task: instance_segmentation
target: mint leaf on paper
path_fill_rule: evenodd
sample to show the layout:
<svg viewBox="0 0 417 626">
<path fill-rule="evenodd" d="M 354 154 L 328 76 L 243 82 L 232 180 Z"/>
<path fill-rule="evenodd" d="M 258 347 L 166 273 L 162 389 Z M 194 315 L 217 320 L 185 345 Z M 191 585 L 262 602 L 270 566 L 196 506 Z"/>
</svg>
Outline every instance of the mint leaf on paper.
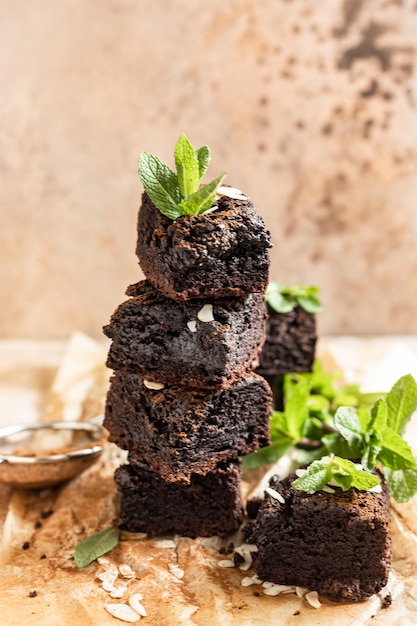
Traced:
<svg viewBox="0 0 417 626">
<path fill-rule="evenodd" d="M 147 152 L 141 152 L 138 163 L 139 174 L 146 192 L 157 208 L 168 218 L 174 220 L 183 215 L 199 215 L 212 207 L 215 201 L 217 189 L 226 175 L 225 170 L 214 180 L 206 185 L 201 185 L 201 180 L 205 173 L 210 161 L 210 151 L 207 145 L 196 150 L 183 133 L 178 140 L 174 152 L 174 156 L 177 173 L 173 172 L 168 166 L 155 156 Z"/>
<path fill-rule="evenodd" d="M 371 489 L 381 482 L 378 476 L 371 474 L 360 468 L 351 461 L 340 457 L 329 455 L 311 463 L 304 475 L 296 479 L 292 484 L 294 488 L 311 493 L 321 490 L 327 486 L 340 487 L 344 492 L 352 487 L 365 491 Z"/>
<path fill-rule="evenodd" d="M 414 412 L 417 408 L 417 383 L 411 375 L 407 375 L 400 378 L 394 385 L 385 398 L 388 409 L 387 425 L 396 432 L 402 435 L 409 420 Z"/>
<path fill-rule="evenodd" d="M 99 557 L 108 552 L 118 545 L 120 534 L 120 530 L 110 526 L 82 540 L 76 547 L 74 553 L 74 559 L 78 567 L 81 568 L 85 567 Z"/>
<path fill-rule="evenodd" d="M 394 471 L 388 468 L 384 469 L 384 476 L 388 484 L 392 496 L 398 503 L 404 503 L 410 500 L 417 492 L 417 465 L 414 468 Z"/>
<path fill-rule="evenodd" d="M 185 198 L 197 191 L 200 179 L 200 168 L 196 150 L 194 148 L 184 134 L 182 134 L 177 142 L 174 155 L 178 177 L 179 188 L 183 197 Z"/>
<path fill-rule="evenodd" d="M 179 205 L 182 215 L 186 214 L 189 215 L 198 215 L 208 210 L 212 206 L 216 196 L 216 191 L 226 175 L 226 171 L 223 171 L 215 180 L 199 189 L 185 199 L 181 201 Z"/>
<path fill-rule="evenodd" d="M 138 164 L 140 176 L 146 192 L 153 202 L 165 216 L 173 220 L 181 215 L 178 205 L 181 200 L 181 195 L 176 174 L 166 165 L 156 157 L 146 152 L 141 152 Z"/>
</svg>

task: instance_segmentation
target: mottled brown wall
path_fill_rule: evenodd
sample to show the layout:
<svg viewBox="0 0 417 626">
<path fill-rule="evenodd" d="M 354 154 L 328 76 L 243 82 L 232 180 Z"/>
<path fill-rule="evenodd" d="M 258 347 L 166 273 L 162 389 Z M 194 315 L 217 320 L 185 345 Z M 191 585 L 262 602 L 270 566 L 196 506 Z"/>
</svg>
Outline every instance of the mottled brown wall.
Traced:
<svg viewBox="0 0 417 626">
<path fill-rule="evenodd" d="M 196 145 L 210 144 L 213 156 L 211 174 L 228 168 L 227 182 L 243 189 L 252 199 L 273 233 L 272 278 L 291 283 L 318 283 L 327 309 L 321 316 L 321 333 L 417 333 L 417 2 L 404 0 L 213 0 L 204 3 L 197 0 L 1 0 L 0 5 L 0 261 L 0 336 L 52 337 L 67 336 L 75 327 L 98 337 L 112 310 L 122 300 L 126 285 L 142 277 L 134 254 L 136 217 L 141 188 L 136 169 L 137 154 L 144 148 L 171 162 L 173 145 L 183 130 Z"/>
</svg>

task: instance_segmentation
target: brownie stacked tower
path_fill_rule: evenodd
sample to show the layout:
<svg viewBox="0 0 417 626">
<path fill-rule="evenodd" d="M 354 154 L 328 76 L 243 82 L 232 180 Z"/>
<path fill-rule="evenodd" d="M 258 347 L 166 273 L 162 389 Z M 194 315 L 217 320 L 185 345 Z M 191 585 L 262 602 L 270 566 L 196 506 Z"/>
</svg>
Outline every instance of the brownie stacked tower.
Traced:
<svg viewBox="0 0 417 626">
<path fill-rule="evenodd" d="M 220 187 L 213 202 L 213 208 L 198 215 L 184 215 L 172 220 L 162 214 L 145 191 L 139 213 L 137 255 L 146 279 L 130 287 L 126 293 L 131 297 L 117 308 L 104 332 L 112 340 L 106 365 L 114 370 L 106 404 L 105 425 L 110 433 L 110 440 L 129 452 L 128 463 L 117 470 L 115 477 L 121 496 L 119 524 L 123 529 L 145 532 L 150 535 L 174 532 L 190 536 L 226 535 L 236 530 L 243 520 L 240 490 L 241 472 L 239 458 L 269 443 L 269 418 L 272 412 L 272 395 L 266 380 L 254 373 L 264 341 L 266 314 L 263 295 L 268 283 L 270 237 L 261 219 L 254 210 L 250 199 L 234 188 Z"/>
</svg>

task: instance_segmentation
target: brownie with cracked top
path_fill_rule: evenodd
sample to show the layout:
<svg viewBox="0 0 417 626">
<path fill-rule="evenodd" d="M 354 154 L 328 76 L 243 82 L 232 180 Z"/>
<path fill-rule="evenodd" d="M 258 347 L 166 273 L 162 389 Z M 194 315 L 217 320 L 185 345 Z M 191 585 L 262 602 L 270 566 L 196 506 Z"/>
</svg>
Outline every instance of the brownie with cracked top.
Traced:
<svg viewBox="0 0 417 626">
<path fill-rule="evenodd" d="M 219 535 L 225 536 L 236 531 L 242 522 L 243 512 L 240 491 L 240 467 L 238 461 L 223 462 L 204 475 L 191 475 L 189 484 L 169 483 L 143 463 L 131 461 L 130 465 L 123 465 L 115 471 L 115 480 L 121 496 L 120 510 L 118 524 L 121 529 L 133 532 L 145 532 L 150 536 L 176 533 L 190 537 Z"/>
<path fill-rule="evenodd" d="M 294 489 L 292 483 L 296 476 L 292 474 L 280 482 L 276 476 L 271 479 L 270 487 L 282 496 L 278 499 L 267 493 L 257 515 L 255 524 L 246 526 L 245 532 L 248 542 L 256 544 L 258 551 L 255 557 L 255 571 L 259 578 L 279 584 L 296 585 L 317 591 L 333 599 L 356 601 L 368 597 L 381 590 L 387 583 L 391 563 L 390 500 L 388 488 L 383 481 L 381 492 L 359 491 L 353 488 L 343 492 L 340 488 L 335 488 L 335 493 L 320 492 L 310 493 Z"/>
<path fill-rule="evenodd" d="M 249 198 L 237 200 L 222 195 L 216 202 L 216 209 L 197 215 L 180 216 L 173 221 L 163 215 L 144 192 L 138 218 L 138 233 L 136 253 L 146 278 L 167 297 L 180 301 L 195 298 L 238 296 L 253 292 L 264 292 L 268 284 L 270 236 L 261 217 L 256 213 Z"/>
<path fill-rule="evenodd" d="M 161 389 L 152 389 L 135 374 L 120 371 L 113 374 L 106 402 L 104 425 L 110 433 L 110 440 L 123 449 L 129 450 L 130 458 L 147 463 L 150 469 L 159 473 L 163 479 L 172 482 L 189 482 L 192 474 L 203 474 L 213 469 L 218 462 L 250 453 L 270 443 L 269 420 L 272 410 L 272 395 L 269 386 L 261 376 L 251 374 L 230 386 L 227 390 L 206 390 L 167 386 Z"/>
<path fill-rule="evenodd" d="M 263 374 L 273 375 L 277 374 L 311 372 L 315 356 L 315 349 L 317 340 L 315 315 L 307 312 L 298 305 L 292 311 L 285 313 L 277 313 L 267 304 L 268 317 L 266 327 L 266 337 L 260 357 L 259 372 Z"/>
<path fill-rule="evenodd" d="M 256 293 L 234 298 L 207 298 L 183 302 L 179 302 L 166 297 L 145 280 L 129 287 L 126 293 L 132 297 L 119 306 L 113 314 L 109 324 L 102 330 L 112 340 L 106 364 L 109 368 L 136 373 L 148 380 L 185 387 L 226 388 L 257 366 L 265 334 L 266 311 L 262 294 Z"/>
</svg>

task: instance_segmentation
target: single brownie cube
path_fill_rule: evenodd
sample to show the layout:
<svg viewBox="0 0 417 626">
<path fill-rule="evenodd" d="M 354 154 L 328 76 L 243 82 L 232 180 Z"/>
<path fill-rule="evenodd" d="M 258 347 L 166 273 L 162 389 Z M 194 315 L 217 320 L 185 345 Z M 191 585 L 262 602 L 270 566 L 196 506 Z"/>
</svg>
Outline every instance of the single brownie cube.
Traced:
<svg viewBox="0 0 417 626">
<path fill-rule="evenodd" d="M 307 312 L 299 306 L 287 313 L 277 313 L 267 304 L 268 317 L 266 327 L 266 337 L 260 357 L 259 373 L 271 375 L 276 374 L 311 372 L 314 361 L 317 337 L 316 332 L 316 320 L 315 315 Z"/>
<path fill-rule="evenodd" d="M 337 487 L 334 494 L 321 491 L 312 494 L 294 489 L 291 482 L 297 477 L 293 474 L 281 481 L 276 477 L 271 479 L 270 486 L 279 495 L 275 497 L 267 493 L 258 513 L 255 524 L 246 527 L 246 539 L 258 547 L 258 552 L 255 558 L 255 571 L 259 578 L 279 584 L 296 585 L 323 593 L 333 599 L 355 601 L 368 597 L 382 589 L 387 583 L 391 560 L 390 515 L 390 501 L 388 487 L 382 482 L 382 492 L 359 491 L 353 488 L 344 492 Z"/>
<path fill-rule="evenodd" d="M 216 209 L 194 216 L 182 216 L 173 221 L 163 215 L 144 192 L 138 218 L 138 235 L 136 252 L 145 277 L 167 297 L 180 301 L 195 298 L 238 296 L 253 292 L 264 292 L 268 284 L 270 236 L 261 217 L 257 215 L 249 198 L 237 199 L 220 196 L 216 203 Z"/>
<path fill-rule="evenodd" d="M 192 475 L 189 484 L 169 483 L 142 463 L 131 461 L 129 465 L 124 465 L 118 468 L 115 473 L 116 484 L 121 495 L 120 512 L 118 522 L 120 528 L 133 532 L 145 532 L 150 536 L 176 533 L 194 538 L 198 536 L 227 535 L 236 531 L 242 522 L 243 512 L 240 491 L 240 467 L 238 461 L 232 461 L 221 463 L 211 471 L 204 475 Z"/>
<path fill-rule="evenodd" d="M 229 389 L 212 391 L 200 389 L 188 389 L 168 386 L 161 389 L 152 389 L 134 373 L 116 372 L 112 378 L 106 403 L 104 424 L 110 434 L 110 440 L 122 448 L 130 451 L 130 458 L 146 462 L 151 470 L 158 472 L 163 479 L 172 482 L 189 482 L 193 473 L 205 474 L 214 468 L 218 462 L 250 453 L 269 444 L 269 419 L 272 412 L 272 396 L 269 386 L 263 378 L 255 374 L 250 374 L 244 379 L 233 384 Z"/>
<path fill-rule="evenodd" d="M 255 293 L 237 298 L 219 298 L 178 302 L 166 297 L 147 281 L 142 281 L 129 287 L 127 293 L 132 297 L 117 308 L 103 332 L 112 340 L 106 365 L 111 369 L 131 372 L 151 381 L 187 387 L 226 388 L 257 366 L 259 354 L 264 340 L 266 312 L 262 293 Z"/>
</svg>

